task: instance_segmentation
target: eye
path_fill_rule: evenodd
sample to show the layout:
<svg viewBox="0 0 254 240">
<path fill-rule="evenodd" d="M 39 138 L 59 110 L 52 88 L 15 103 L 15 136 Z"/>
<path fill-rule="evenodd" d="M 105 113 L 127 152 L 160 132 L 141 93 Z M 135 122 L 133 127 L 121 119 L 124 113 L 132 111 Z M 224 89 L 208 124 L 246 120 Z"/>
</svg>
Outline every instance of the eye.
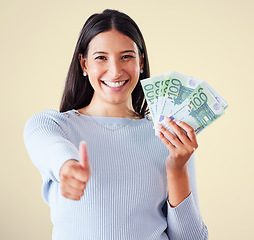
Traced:
<svg viewBox="0 0 254 240">
<path fill-rule="evenodd" d="M 122 56 L 122 59 L 128 59 L 135 58 L 131 55 L 126 55 Z"/>
<path fill-rule="evenodd" d="M 94 59 L 102 60 L 106 60 L 106 57 L 104 56 L 98 56 Z"/>
</svg>

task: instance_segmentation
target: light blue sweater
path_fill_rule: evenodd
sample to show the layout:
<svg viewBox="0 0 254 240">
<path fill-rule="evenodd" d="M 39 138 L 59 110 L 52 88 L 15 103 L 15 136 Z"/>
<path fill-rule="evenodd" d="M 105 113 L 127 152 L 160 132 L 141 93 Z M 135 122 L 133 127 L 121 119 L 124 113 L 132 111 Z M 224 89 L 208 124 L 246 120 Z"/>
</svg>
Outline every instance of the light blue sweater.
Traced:
<svg viewBox="0 0 254 240">
<path fill-rule="evenodd" d="M 148 118 L 140 119 L 111 118 L 101 117 L 92 117 L 80 114 L 75 109 L 64 113 L 51 110 L 47 110 L 31 117 L 25 126 L 24 135 L 25 144 L 32 161 L 39 170 L 43 179 L 42 194 L 44 199 L 51 209 L 51 219 L 54 225 L 52 237 L 53 240 L 120 240 L 124 239 L 147 240 L 162 240 L 166 239 L 175 240 L 191 240 L 208 239 L 208 232 L 200 214 L 197 193 L 195 166 L 195 161 L 193 155 L 188 163 L 188 168 L 192 192 L 184 201 L 174 208 L 170 207 L 167 201 L 167 183 L 165 165 L 165 160 L 169 153 L 159 138 L 154 135 L 153 123 Z M 61 196 L 59 173 L 61 166 L 69 159 L 79 159 L 78 147 L 81 140 L 86 140 L 92 173 L 85 192 L 80 201 L 74 201 Z"/>
</svg>

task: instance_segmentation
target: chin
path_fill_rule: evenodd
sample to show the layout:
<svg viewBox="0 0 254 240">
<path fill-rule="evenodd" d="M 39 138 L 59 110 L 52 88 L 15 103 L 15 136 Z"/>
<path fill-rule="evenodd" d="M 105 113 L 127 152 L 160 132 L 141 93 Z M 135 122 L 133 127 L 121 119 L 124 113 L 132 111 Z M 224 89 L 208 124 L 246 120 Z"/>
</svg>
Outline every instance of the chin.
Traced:
<svg viewBox="0 0 254 240">
<path fill-rule="evenodd" d="M 127 98 L 123 98 L 123 96 L 118 96 L 120 97 L 113 97 L 105 99 L 106 102 L 113 104 L 118 104 L 127 103 L 128 102 Z"/>
</svg>

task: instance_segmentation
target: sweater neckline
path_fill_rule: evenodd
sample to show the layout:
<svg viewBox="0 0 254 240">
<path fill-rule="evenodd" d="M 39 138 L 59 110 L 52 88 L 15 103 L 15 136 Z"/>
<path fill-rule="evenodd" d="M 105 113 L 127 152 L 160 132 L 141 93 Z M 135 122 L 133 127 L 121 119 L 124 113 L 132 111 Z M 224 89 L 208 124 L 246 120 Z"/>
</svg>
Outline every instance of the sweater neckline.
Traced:
<svg viewBox="0 0 254 240">
<path fill-rule="evenodd" d="M 73 112 L 77 115 L 81 116 L 83 118 L 95 123 L 98 126 L 112 132 L 119 130 L 134 124 L 135 126 L 137 123 L 141 123 L 145 121 L 149 120 L 147 117 L 139 119 L 124 118 L 118 117 L 98 117 L 86 115 L 81 113 L 75 109 L 71 110 Z"/>
</svg>

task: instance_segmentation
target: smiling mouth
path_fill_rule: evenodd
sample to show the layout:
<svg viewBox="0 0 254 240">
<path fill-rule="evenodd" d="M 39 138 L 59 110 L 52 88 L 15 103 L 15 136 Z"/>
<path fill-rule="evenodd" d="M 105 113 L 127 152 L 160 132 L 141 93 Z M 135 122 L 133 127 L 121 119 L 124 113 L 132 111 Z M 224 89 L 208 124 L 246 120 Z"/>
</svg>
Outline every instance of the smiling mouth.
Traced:
<svg viewBox="0 0 254 240">
<path fill-rule="evenodd" d="M 120 81 L 116 82 L 110 81 L 102 81 L 104 84 L 108 86 L 113 88 L 117 88 L 122 86 L 128 81 L 126 80 L 124 81 Z"/>
</svg>

